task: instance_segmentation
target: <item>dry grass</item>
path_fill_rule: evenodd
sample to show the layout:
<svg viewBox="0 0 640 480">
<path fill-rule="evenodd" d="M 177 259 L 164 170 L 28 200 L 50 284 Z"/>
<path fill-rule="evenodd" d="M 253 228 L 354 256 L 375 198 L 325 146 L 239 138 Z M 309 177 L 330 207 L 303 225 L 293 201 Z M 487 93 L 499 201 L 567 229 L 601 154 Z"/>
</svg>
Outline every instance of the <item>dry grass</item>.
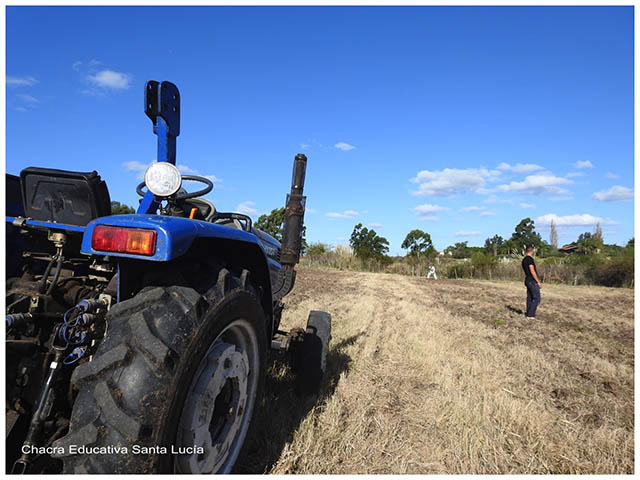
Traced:
<svg viewBox="0 0 640 480">
<path fill-rule="evenodd" d="M 634 473 L 634 376 L 633 290 L 545 285 L 536 323 L 527 322 L 521 312 L 526 292 L 521 283 L 460 280 L 433 281 L 398 275 L 301 269 L 294 292 L 287 298 L 283 327 L 302 326 L 310 309 L 326 310 L 333 315 L 333 335 L 327 375 L 320 397 L 297 397 L 287 364 L 275 359 L 266 387 L 265 404 L 257 428 L 249 442 L 249 453 L 239 460 L 239 472 L 316 474 L 329 473 L 594 473 Z"/>
</svg>

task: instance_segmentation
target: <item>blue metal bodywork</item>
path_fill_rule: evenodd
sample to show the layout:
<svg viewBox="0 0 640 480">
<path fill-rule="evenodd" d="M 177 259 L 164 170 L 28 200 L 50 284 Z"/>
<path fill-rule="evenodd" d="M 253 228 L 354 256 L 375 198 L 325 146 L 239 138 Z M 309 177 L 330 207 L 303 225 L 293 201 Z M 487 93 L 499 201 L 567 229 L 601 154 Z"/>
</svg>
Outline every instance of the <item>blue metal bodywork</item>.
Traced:
<svg viewBox="0 0 640 480">
<path fill-rule="evenodd" d="M 258 245 L 264 253 L 261 243 L 255 235 L 234 228 L 186 218 L 144 214 L 128 214 L 126 215 L 116 215 L 95 219 L 88 224 L 82 240 L 81 253 L 90 255 L 103 254 L 114 256 L 137 258 L 154 261 L 169 261 L 186 253 L 196 238 L 220 238 L 250 243 Z M 99 225 L 106 225 L 131 228 L 152 229 L 157 232 L 156 251 L 153 256 L 149 256 L 102 252 L 92 249 L 91 242 L 94 229 Z"/>
</svg>

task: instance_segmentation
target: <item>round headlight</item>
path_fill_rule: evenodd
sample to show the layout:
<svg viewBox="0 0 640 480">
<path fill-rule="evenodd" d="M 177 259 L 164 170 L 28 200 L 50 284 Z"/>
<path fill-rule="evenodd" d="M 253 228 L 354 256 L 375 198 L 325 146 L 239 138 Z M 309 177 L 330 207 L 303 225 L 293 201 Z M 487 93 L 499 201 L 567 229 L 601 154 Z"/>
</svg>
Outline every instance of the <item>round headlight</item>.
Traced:
<svg viewBox="0 0 640 480">
<path fill-rule="evenodd" d="M 148 189 L 156 196 L 165 197 L 175 194 L 181 188 L 182 178 L 178 169 L 172 164 L 165 162 L 156 162 L 149 166 L 146 171 L 144 177 L 145 183 Z"/>
</svg>

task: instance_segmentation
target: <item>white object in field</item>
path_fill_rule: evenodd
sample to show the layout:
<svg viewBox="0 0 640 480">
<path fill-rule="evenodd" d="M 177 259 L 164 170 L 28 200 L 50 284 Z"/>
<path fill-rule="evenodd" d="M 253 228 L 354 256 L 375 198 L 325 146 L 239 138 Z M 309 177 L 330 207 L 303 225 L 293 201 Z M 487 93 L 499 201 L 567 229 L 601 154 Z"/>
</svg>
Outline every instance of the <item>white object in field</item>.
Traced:
<svg viewBox="0 0 640 480">
<path fill-rule="evenodd" d="M 437 275 L 435 269 L 435 268 L 432 264 L 429 268 L 429 270 L 427 275 L 427 279 L 431 278 L 432 275 L 437 281 Z"/>
</svg>

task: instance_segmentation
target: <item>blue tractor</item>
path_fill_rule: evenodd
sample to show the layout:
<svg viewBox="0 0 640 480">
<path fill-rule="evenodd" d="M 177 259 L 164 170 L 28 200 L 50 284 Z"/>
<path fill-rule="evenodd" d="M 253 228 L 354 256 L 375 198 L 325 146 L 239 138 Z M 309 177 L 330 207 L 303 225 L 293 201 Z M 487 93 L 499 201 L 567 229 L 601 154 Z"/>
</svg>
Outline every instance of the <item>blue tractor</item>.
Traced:
<svg viewBox="0 0 640 480">
<path fill-rule="evenodd" d="M 295 155 L 291 192 L 287 197 L 282 242 L 253 227 L 250 216 L 217 211 L 212 203 L 200 197 L 212 191 L 213 183 L 205 177 L 181 175 L 176 166 L 176 138 L 180 132 L 180 94 L 171 82 L 149 81 L 145 86 L 145 111 L 158 138 L 158 161 L 150 166 L 137 190 L 142 197 L 136 214 L 112 215 L 108 187 L 96 172 L 85 173 L 28 167 L 18 177 L 7 175 L 6 417 L 7 423 L 7 470 L 16 473 L 230 473 L 248 436 L 261 396 L 269 350 L 289 353 L 303 393 L 317 392 L 324 372 L 331 327 L 331 315 L 320 311 L 310 312 L 306 329 L 279 330 L 284 296 L 292 290 L 300 254 L 305 202 L 303 194 L 307 157 Z M 201 182 L 205 187 L 190 194 L 183 186 L 184 181 Z"/>
</svg>

